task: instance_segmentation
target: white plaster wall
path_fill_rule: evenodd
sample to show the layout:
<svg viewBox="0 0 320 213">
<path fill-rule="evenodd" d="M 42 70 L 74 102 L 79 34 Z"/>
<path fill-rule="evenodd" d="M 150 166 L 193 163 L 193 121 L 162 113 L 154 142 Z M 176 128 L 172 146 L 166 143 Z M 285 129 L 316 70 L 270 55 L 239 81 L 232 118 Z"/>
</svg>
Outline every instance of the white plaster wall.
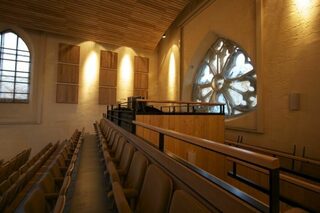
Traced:
<svg viewBox="0 0 320 213">
<path fill-rule="evenodd" d="M 0 124 L 0 159 L 7 160 L 25 148 L 32 148 L 32 154 L 36 153 L 47 143 L 69 138 L 75 129 L 85 127 L 87 132 L 93 132 L 93 128 L 92 123 L 96 120 L 100 119 L 106 110 L 106 106 L 98 105 L 99 65 L 100 67 L 100 50 L 111 50 L 119 53 L 118 64 L 121 60 L 123 55 L 123 48 L 115 47 L 105 44 L 100 44 L 90 41 L 85 41 L 74 38 L 70 38 L 37 32 L 24 30 L 25 34 L 30 38 L 30 42 L 33 46 L 32 50 L 34 55 L 32 61 L 36 66 L 33 67 L 32 85 L 32 96 L 31 103 L 18 105 L 8 104 L 0 104 L 0 121 L 7 119 Z M 57 73 L 58 51 L 59 43 L 66 43 L 80 46 L 79 95 L 78 104 L 56 104 L 56 83 Z M 132 94 L 133 77 L 127 85 L 123 85 L 118 72 L 118 88 L 122 88 L 118 92 L 117 101 L 125 97 L 123 95 Z M 133 55 L 142 55 L 150 58 L 150 72 L 153 72 L 155 60 L 153 54 L 131 49 L 129 52 L 131 63 L 133 66 Z"/>
<path fill-rule="evenodd" d="M 236 140 L 238 135 L 242 135 L 246 143 L 292 153 L 294 143 L 297 147 L 297 155 L 301 156 L 303 147 L 306 147 L 306 156 L 319 159 L 320 149 L 320 132 L 318 128 L 320 124 L 320 118 L 318 114 L 320 101 L 320 75 L 318 62 L 320 57 L 320 1 L 303 1 L 289 0 L 285 1 L 271 0 L 262 0 L 262 24 L 261 28 L 262 64 L 256 64 L 260 67 L 258 79 L 258 83 L 261 88 L 259 96 L 264 100 L 258 103 L 262 108 L 262 116 L 258 117 L 258 122 L 261 122 L 264 128 L 262 132 L 252 132 L 226 129 L 226 138 Z M 191 96 L 191 87 L 196 68 L 196 64 L 204 55 L 207 49 L 218 35 L 225 36 L 241 44 L 255 61 L 255 52 L 257 48 L 255 38 L 257 31 L 255 27 L 259 25 L 252 18 L 256 17 L 255 1 L 245 0 L 243 5 L 237 1 L 223 1 L 217 0 L 208 8 L 204 10 L 183 27 L 183 53 L 182 57 L 183 65 L 181 75 L 183 85 L 181 90 L 182 100 L 188 100 Z M 301 107 L 299 111 L 290 111 L 288 105 L 288 97 L 290 93 L 301 93 Z M 163 84 L 166 71 L 162 68 L 169 65 L 159 64 L 159 70 L 164 70 L 158 80 L 159 85 Z M 237 124 L 246 128 L 249 121 L 242 118 L 236 119 Z M 160 45 L 158 52 L 163 53 L 169 52 L 170 46 Z M 298 9 L 298 2 L 305 2 L 310 3 Z M 179 38 L 173 37 L 168 38 L 174 40 L 170 43 L 178 42 Z M 166 99 L 164 93 L 162 99 Z M 180 31 L 177 27 L 176 32 Z"/>
</svg>

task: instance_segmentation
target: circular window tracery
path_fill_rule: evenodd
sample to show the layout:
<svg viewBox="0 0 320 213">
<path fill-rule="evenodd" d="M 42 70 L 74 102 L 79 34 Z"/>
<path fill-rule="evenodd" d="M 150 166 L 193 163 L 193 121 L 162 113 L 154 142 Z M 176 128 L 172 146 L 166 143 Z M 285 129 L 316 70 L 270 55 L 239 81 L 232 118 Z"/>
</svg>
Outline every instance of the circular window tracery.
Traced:
<svg viewBox="0 0 320 213">
<path fill-rule="evenodd" d="M 257 77 L 253 66 L 251 60 L 244 50 L 243 50 L 235 43 L 227 39 L 219 38 L 209 49 L 202 63 L 199 67 L 196 75 L 193 87 L 193 101 L 202 102 L 212 102 L 225 103 L 225 114 L 229 117 L 240 115 L 255 109 L 257 105 L 256 82 Z M 213 107 L 201 109 L 211 112 L 214 112 L 219 109 Z"/>
</svg>

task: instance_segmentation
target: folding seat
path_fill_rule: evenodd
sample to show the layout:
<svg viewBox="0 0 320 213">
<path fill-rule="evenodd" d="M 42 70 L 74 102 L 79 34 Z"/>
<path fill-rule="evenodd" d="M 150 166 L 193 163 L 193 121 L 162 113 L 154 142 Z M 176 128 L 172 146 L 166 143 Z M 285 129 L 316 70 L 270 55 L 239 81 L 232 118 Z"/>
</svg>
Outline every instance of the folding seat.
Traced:
<svg viewBox="0 0 320 213">
<path fill-rule="evenodd" d="M 126 140 L 124 137 L 121 137 L 119 140 L 115 150 L 113 152 L 113 148 L 111 151 L 104 150 L 104 158 L 106 163 L 110 161 L 112 161 L 116 163 L 120 162 L 120 160 L 123 149 L 124 146 L 127 141 Z"/>
<path fill-rule="evenodd" d="M 60 185 L 60 187 L 64 179 L 65 173 L 64 169 L 60 169 L 58 162 L 55 162 L 51 168 L 50 171 L 49 171 L 54 178 L 56 183 Z"/>
<path fill-rule="evenodd" d="M 119 177 L 126 175 L 129 169 L 130 165 L 134 152 L 134 148 L 131 144 L 127 143 L 126 143 L 123 149 L 123 150 L 119 164 L 117 165 L 113 162 L 109 161 L 107 165 L 107 169 L 108 171 L 110 176 L 111 182 L 114 182 L 115 180 L 120 181 Z"/>
<path fill-rule="evenodd" d="M 7 193 L 5 193 L 1 195 L 0 198 L 0 211 L 1 213 L 4 209 L 6 201 Z"/>
<path fill-rule="evenodd" d="M 136 151 L 133 156 L 128 173 L 127 173 L 126 177 L 123 182 L 122 187 L 126 197 L 130 202 L 130 205 L 133 210 L 134 208 L 136 199 L 139 194 L 144 178 L 146 170 L 148 165 L 148 161 L 146 157 L 140 152 Z M 118 174 L 114 174 L 114 175 L 110 181 L 112 182 L 110 183 L 116 182 L 121 178 L 119 177 L 114 177 Z M 113 191 L 112 191 L 107 194 L 109 198 L 113 196 Z"/>
<path fill-rule="evenodd" d="M 23 190 L 23 189 L 25 186 L 27 181 L 26 180 L 26 173 L 22 174 L 21 174 L 17 180 L 16 182 L 17 188 L 17 193 L 18 193 Z"/>
<path fill-rule="evenodd" d="M 152 164 L 147 168 L 147 169 L 139 197 L 137 201 L 137 205 L 134 211 L 138 213 L 141 212 L 149 212 L 158 213 L 167 212 L 169 209 L 169 205 L 172 193 L 173 188 L 173 184 L 171 178 L 166 174 L 158 167 Z M 123 203 L 125 194 L 119 182 L 115 182 L 112 184 L 114 195 L 118 210 L 123 209 L 128 210 L 129 204 L 124 202 Z"/>
<path fill-rule="evenodd" d="M 36 213 L 40 212 L 44 213 L 46 212 L 50 212 L 50 207 L 45 198 L 45 195 L 43 191 L 39 188 L 37 188 L 37 189 L 33 191 L 30 197 L 28 198 L 23 207 L 25 213 Z"/>
<path fill-rule="evenodd" d="M 10 205 L 10 204 L 13 200 L 17 194 L 18 186 L 17 184 L 12 184 L 14 185 L 11 185 L 9 189 L 8 189 L 6 193 L 7 193 L 7 194 L 5 205 L 8 205 L 6 206 Z"/>
<path fill-rule="evenodd" d="M 8 174 L 10 169 L 10 165 L 8 162 L 4 164 L 0 169 L 0 182 L 4 181 L 8 176 Z"/>
<path fill-rule="evenodd" d="M 19 177 L 20 174 L 19 171 L 16 171 L 12 173 L 8 178 L 8 180 L 9 180 L 11 184 L 15 183 Z"/>
<path fill-rule="evenodd" d="M 0 196 L 1 196 L 9 189 L 10 185 L 11 185 L 9 180 L 8 179 L 3 181 L 2 181 L 0 185 Z"/>
<path fill-rule="evenodd" d="M 25 173 L 28 169 L 29 168 L 28 164 L 23 164 L 25 165 L 21 166 L 19 170 L 20 174 L 21 174 Z"/>
<path fill-rule="evenodd" d="M 180 212 L 189 213 L 195 213 L 193 212 L 202 213 L 207 213 L 212 212 L 208 209 L 202 204 L 200 202 L 184 191 L 182 190 L 176 190 L 173 195 L 172 201 L 171 202 L 170 209 L 169 213 L 182 213 Z"/>
<path fill-rule="evenodd" d="M 47 197 L 52 197 L 52 199 L 56 199 L 58 196 L 60 188 L 56 183 L 54 178 L 51 173 L 48 173 L 40 180 L 39 185 L 43 191 L 45 193 Z"/>
</svg>

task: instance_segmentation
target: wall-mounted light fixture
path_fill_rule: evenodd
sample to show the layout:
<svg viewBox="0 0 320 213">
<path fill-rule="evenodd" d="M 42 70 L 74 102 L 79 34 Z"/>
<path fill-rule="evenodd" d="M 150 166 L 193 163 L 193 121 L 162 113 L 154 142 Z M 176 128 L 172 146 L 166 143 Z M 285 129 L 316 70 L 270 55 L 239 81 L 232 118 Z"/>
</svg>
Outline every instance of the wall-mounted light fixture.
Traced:
<svg viewBox="0 0 320 213">
<path fill-rule="evenodd" d="M 289 110 L 292 111 L 299 111 L 300 109 L 300 93 L 290 93 L 289 96 Z"/>
<path fill-rule="evenodd" d="M 164 39 L 166 38 L 166 34 L 164 33 L 162 36 L 163 40 Z"/>
</svg>

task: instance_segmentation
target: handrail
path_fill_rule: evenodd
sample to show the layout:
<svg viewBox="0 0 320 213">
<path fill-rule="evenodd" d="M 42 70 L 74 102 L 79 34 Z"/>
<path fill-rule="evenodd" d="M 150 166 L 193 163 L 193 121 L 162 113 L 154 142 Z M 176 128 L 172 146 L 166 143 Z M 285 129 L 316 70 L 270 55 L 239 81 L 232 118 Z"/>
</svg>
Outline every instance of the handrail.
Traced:
<svg viewBox="0 0 320 213">
<path fill-rule="evenodd" d="M 139 99 L 135 100 L 138 102 L 144 102 L 161 103 L 165 103 L 182 104 L 190 104 L 199 105 L 216 106 L 221 106 L 226 104 L 220 103 L 215 103 L 199 102 L 183 101 L 179 101 L 165 100 L 161 101 L 157 100 Z"/>
<path fill-rule="evenodd" d="M 206 148 L 210 150 L 224 154 L 230 157 L 236 158 L 259 166 L 265 168 L 273 170 L 274 169 L 279 169 L 280 165 L 279 159 L 269 156 L 238 148 L 229 146 L 224 144 L 212 141 L 206 139 L 202 139 L 192 136 L 177 132 L 172 130 L 168 130 L 143 123 L 136 121 L 132 122 L 137 125 L 163 134 L 174 138 L 182 140 L 188 143 Z"/>
<path fill-rule="evenodd" d="M 315 164 L 315 165 L 320 166 L 320 161 L 315 160 L 307 158 L 296 156 L 295 156 L 288 154 L 277 151 L 270 150 L 263 148 L 251 145 L 239 143 L 233 141 L 227 140 L 225 140 L 225 143 L 237 146 L 239 147 L 248 148 L 252 149 L 256 151 L 260 151 L 274 155 L 281 156 L 279 157 L 284 157 L 289 159 L 302 161 L 303 162 Z"/>
</svg>

